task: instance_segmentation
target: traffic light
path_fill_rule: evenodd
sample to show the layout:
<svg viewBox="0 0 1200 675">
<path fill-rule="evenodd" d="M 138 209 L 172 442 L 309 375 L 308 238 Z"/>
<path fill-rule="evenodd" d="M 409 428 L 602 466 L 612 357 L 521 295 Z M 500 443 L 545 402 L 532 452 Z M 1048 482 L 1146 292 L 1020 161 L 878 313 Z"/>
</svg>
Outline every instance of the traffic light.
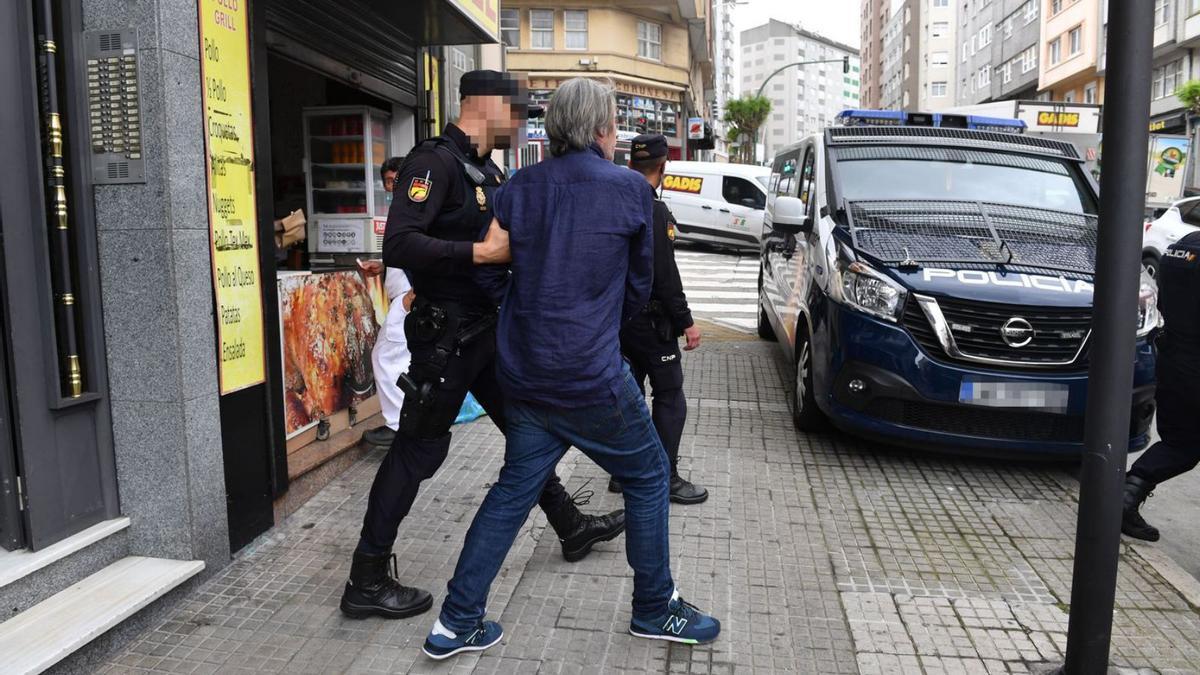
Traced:
<svg viewBox="0 0 1200 675">
<path fill-rule="evenodd" d="M 850 72 L 849 56 L 843 56 L 843 73 L 846 74 Z"/>
</svg>

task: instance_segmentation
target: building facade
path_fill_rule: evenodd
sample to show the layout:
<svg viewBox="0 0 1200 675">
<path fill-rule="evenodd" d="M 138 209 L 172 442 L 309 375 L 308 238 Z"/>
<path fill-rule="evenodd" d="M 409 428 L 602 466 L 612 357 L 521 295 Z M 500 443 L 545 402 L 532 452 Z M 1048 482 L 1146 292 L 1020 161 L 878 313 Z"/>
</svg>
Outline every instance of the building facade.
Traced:
<svg viewBox="0 0 1200 675">
<path fill-rule="evenodd" d="M 891 0 L 862 0 L 860 18 L 860 58 L 861 64 L 860 105 L 865 108 L 876 109 L 882 106 L 882 88 L 884 80 L 884 42 L 885 30 L 890 16 Z"/>
<path fill-rule="evenodd" d="M 444 117 L 441 46 L 498 42 L 497 0 L 444 0 L 413 7 L 343 0 L 335 12 L 315 0 L 65 0 L 0 2 L 0 149 L 5 157 L 0 188 L 0 537 L 0 634 L 18 629 L 37 637 L 19 654 L 6 653 L 0 670 L 39 671 L 56 663 L 68 671 L 91 672 L 90 663 L 170 608 L 183 592 L 231 562 L 231 554 L 261 535 L 365 452 L 358 444 L 365 425 L 380 424 L 369 355 L 379 320 L 367 283 L 345 267 L 346 256 L 379 254 L 372 217 L 387 212 L 377 165 L 389 155 L 403 155 Z M 276 244 L 277 221 L 297 210 L 307 215 L 307 243 Z M 296 302 L 318 295 L 347 312 L 298 313 Z M 303 357 L 334 352 L 348 358 L 337 376 Z M 457 71 L 470 66 L 473 50 L 445 51 Z M 353 313 L 362 320 L 353 332 L 335 322 Z M 351 247 L 330 254 L 338 227 Z M 338 255 L 340 264 L 322 266 L 318 258 Z M 320 339 L 326 328 L 345 340 Z"/>
<path fill-rule="evenodd" d="M 1103 101 L 1104 83 L 1100 59 L 1102 38 L 1101 0 L 1047 0 L 1042 8 L 1044 16 L 1040 29 L 1039 98 L 1054 101 L 1098 104 Z"/>
<path fill-rule="evenodd" d="M 960 6 L 957 59 L 959 80 L 957 105 L 967 105 L 993 101 L 1036 97 L 1037 89 L 1041 0 L 970 0 Z"/>
<path fill-rule="evenodd" d="M 927 112 L 935 112 L 955 105 L 959 83 L 956 74 L 958 70 L 954 53 L 958 46 L 958 23 L 957 19 L 959 8 L 953 0 L 915 0 L 920 7 L 920 31 L 917 44 L 919 101 L 917 109 Z"/>
<path fill-rule="evenodd" d="M 860 107 L 861 70 L 857 49 L 787 23 L 771 19 L 767 24 L 743 31 L 740 36 L 741 52 L 742 90 L 750 95 L 759 91 L 772 102 L 772 110 L 759 132 L 759 142 L 764 150 L 758 157 L 773 157 L 775 151 L 831 124 L 842 109 Z M 775 74 L 780 68 L 803 61 L 825 61 L 829 62 L 793 66 Z M 844 73 L 843 58 L 848 58 L 849 67 Z"/>
<path fill-rule="evenodd" d="M 711 50 L 712 24 L 708 0 L 681 2 L 653 1 L 615 6 L 599 0 L 573 0 L 556 3 L 553 10 L 534 0 L 503 1 L 500 12 L 507 70 L 527 76 L 533 97 L 546 101 L 562 81 L 579 76 L 606 79 L 615 84 L 618 104 L 618 129 L 622 134 L 661 133 L 667 137 L 672 159 L 699 159 L 698 143 L 687 139 L 687 119 L 696 117 L 711 121 L 712 106 L 707 92 L 714 87 L 714 63 Z M 523 165 L 541 159 L 545 146 L 535 142 L 545 137 L 536 121 L 530 128 L 531 147 L 519 163 Z"/>
<path fill-rule="evenodd" d="M 882 75 L 880 107 L 887 109 L 916 109 L 921 93 L 920 78 L 922 63 L 921 39 L 923 34 L 922 23 L 922 2 L 918 0 L 905 0 L 895 7 L 884 27 L 882 59 Z"/>
<path fill-rule="evenodd" d="M 727 161 L 731 153 L 730 144 L 732 140 L 727 138 L 728 130 L 722 120 L 727 102 L 738 97 L 736 74 L 736 34 L 733 17 L 735 6 L 733 0 L 712 0 L 713 27 L 714 95 L 715 106 L 711 112 L 711 122 L 715 137 L 714 157 L 719 161 Z"/>
</svg>

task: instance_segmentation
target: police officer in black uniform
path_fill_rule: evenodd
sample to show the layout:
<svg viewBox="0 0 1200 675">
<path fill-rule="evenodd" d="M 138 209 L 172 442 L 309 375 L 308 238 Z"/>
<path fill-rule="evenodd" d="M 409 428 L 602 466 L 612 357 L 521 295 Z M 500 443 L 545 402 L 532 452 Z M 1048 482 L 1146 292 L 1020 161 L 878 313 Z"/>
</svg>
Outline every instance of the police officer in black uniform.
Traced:
<svg viewBox="0 0 1200 675">
<path fill-rule="evenodd" d="M 1159 540 L 1159 530 L 1148 524 L 1139 513 L 1139 508 L 1157 485 L 1194 468 L 1200 461 L 1200 231 L 1186 236 L 1168 248 L 1160 262 L 1158 278 L 1159 294 L 1158 307 L 1164 322 L 1164 329 L 1157 338 L 1156 384 L 1157 428 L 1161 440 L 1146 451 L 1129 470 L 1125 485 L 1122 530 L 1127 536 L 1150 541 Z"/>
<path fill-rule="evenodd" d="M 399 524 L 409 512 L 422 481 L 434 475 L 446 457 L 451 437 L 449 430 L 470 390 L 502 432 L 506 427 L 504 399 L 494 373 L 496 304 L 474 281 L 475 266 L 504 262 L 507 249 L 481 237 L 492 220 L 492 197 L 504 174 L 489 158 L 492 148 L 511 148 L 529 116 L 542 112 L 529 106 L 524 85 L 503 74 L 484 70 L 465 73 L 459 82 L 462 101 L 459 121 L 447 125 L 442 135 L 422 142 L 408 155 L 396 181 L 385 233 L 384 258 L 386 266 L 407 270 L 417 297 L 404 325 L 412 357 L 409 371 L 398 382 L 405 393 L 397 434 L 373 481 L 360 538 L 341 602 L 342 612 L 354 618 L 376 615 L 397 619 L 425 612 L 433 604 L 429 592 L 400 585 L 387 568 Z M 617 537 L 624 529 L 623 510 L 599 517 L 582 515 L 556 475 L 550 476 L 539 502 L 561 542 L 564 557 L 571 562 L 584 558 L 594 544 Z"/>
<path fill-rule="evenodd" d="M 682 388 L 683 376 L 678 338 L 684 335 L 686 342 L 684 349 L 690 351 L 699 345 L 701 336 L 691 317 L 674 256 L 675 219 L 666 204 L 655 198 L 653 218 L 654 277 L 650 303 L 621 330 L 621 347 L 635 378 L 643 386 L 648 376 L 652 392 L 652 418 L 661 441 L 669 456 L 671 472 L 670 497 L 672 502 L 683 504 L 701 503 L 707 499 L 707 491 L 682 478 L 678 472 L 678 453 L 687 411 L 686 401 Z M 666 138 L 660 134 L 639 135 L 632 140 L 629 166 L 647 178 L 649 188 L 656 196 L 664 176 L 668 150 Z M 621 486 L 610 478 L 609 490 L 617 493 Z"/>
</svg>

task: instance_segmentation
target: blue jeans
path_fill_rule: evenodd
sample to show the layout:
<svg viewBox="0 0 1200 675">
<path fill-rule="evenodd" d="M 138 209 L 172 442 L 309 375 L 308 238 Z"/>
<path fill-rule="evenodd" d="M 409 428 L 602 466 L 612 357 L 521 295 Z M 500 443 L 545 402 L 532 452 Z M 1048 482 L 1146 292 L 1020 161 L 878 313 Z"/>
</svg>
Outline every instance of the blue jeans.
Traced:
<svg viewBox="0 0 1200 675">
<path fill-rule="evenodd" d="M 509 401 L 505 464 L 481 505 L 469 529 L 440 614 L 441 623 L 454 632 L 468 631 L 484 617 L 489 589 L 518 532 L 538 498 L 540 487 L 570 446 L 577 447 L 621 483 L 626 507 L 626 557 L 634 572 L 633 613 L 636 617 L 654 617 L 664 613 L 674 588 L 669 565 L 669 471 L 667 457 L 653 425 L 642 393 L 626 366 L 617 404 L 573 409 L 548 408 Z"/>
</svg>

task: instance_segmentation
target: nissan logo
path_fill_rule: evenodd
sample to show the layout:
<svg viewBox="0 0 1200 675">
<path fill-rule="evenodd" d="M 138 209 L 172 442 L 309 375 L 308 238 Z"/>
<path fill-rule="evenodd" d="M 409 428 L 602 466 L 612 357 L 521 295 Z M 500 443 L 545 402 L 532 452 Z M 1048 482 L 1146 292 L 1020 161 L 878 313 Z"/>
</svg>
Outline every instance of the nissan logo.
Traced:
<svg viewBox="0 0 1200 675">
<path fill-rule="evenodd" d="M 1005 343 L 1009 346 L 1015 348 L 1020 348 L 1026 346 L 1033 340 L 1035 332 L 1033 326 L 1026 319 L 1019 317 L 1012 317 L 1004 323 L 1000 330 L 1001 336 Z"/>
</svg>

